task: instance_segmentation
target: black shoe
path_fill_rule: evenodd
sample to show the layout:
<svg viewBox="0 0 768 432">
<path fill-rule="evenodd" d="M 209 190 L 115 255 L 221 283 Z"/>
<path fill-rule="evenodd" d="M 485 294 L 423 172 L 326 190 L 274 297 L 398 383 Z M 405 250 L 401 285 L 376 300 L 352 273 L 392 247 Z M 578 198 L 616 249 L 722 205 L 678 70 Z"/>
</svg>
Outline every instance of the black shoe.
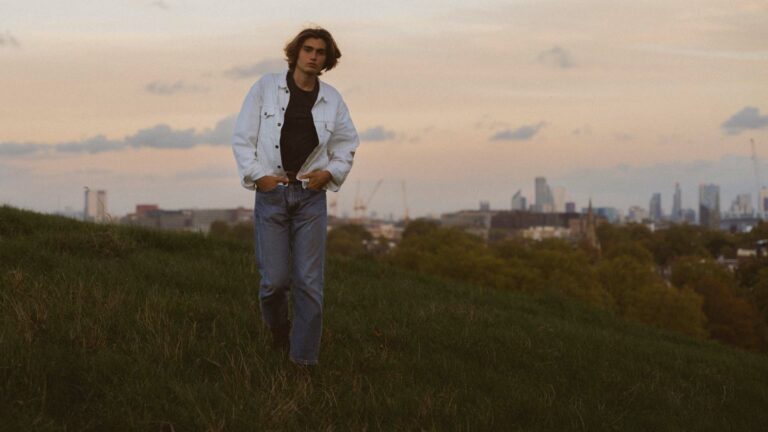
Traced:
<svg viewBox="0 0 768 432">
<path fill-rule="evenodd" d="M 290 348 L 290 342 L 291 322 L 287 321 L 286 323 L 278 327 L 271 329 L 273 339 L 272 340 L 272 349 L 282 351 L 288 352 Z"/>
</svg>

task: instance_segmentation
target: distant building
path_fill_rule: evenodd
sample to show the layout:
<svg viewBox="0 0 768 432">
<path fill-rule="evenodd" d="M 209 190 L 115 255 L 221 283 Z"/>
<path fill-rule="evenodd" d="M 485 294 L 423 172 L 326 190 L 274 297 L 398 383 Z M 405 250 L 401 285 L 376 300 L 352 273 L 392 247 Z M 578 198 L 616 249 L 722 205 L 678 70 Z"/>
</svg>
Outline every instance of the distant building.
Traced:
<svg viewBox="0 0 768 432">
<path fill-rule="evenodd" d="M 84 205 L 83 220 L 92 222 L 103 223 L 108 221 L 107 204 L 107 198 L 106 191 L 102 190 L 95 191 L 88 188 L 86 188 L 84 194 Z"/>
<path fill-rule="evenodd" d="M 535 200 L 532 209 L 534 212 L 545 213 L 549 213 L 554 211 L 554 199 L 550 188 L 548 185 L 545 177 L 535 177 Z"/>
<path fill-rule="evenodd" d="M 486 240 L 488 239 L 492 218 L 496 212 L 486 211 L 481 211 L 465 210 L 441 215 L 440 222 L 441 226 L 446 227 L 458 227 L 465 231 L 478 236 Z"/>
<path fill-rule="evenodd" d="M 488 201 L 480 201 L 480 203 L 479 207 L 480 211 L 484 211 L 486 212 L 490 211 L 490 202 Z"/>
<path fill-rule="evenodd" d="M 719 228 L 722 230 L 734 233 L 747 233 L 757 226 L 760 221 L 760 219 L 754 216 L 727 216 L 728 217 L 722 219 L 719 223 Z"/>
<path fill-rule="evenodd" d="M 663 214 L 661 204 L 661 193 L 654 193 L 651 198 L 649 205 L 649 217 L 652 221 L 657 222 L 662 220 Z"/>
<path fill-rule="evenodd" d="M 754 214 L 754 209 L 752 203 L 750 194 L 739 194 L 734 200 L 731 205 L 727 216 L 730 218 L 739 218 L 752 217 Z"/>
<path fill-rule="evenodd" d="M 701 226 L 708 227 L 714 229 L 720 229 L 720 189 L 718 185 L 710 184 L 701 184 L 699 187 L 699 222 Z"/>
<path fill-rule="evenodd" d="M 566 189 L 563 187 L 555 187 L 551 189 L 553 202 L 554 212 L 565 212 L 565 205 Z"/>
<path fill-rule="evenodd" d="M 121 223 L 165 230 L 190 231 L 208 233 L 213 222 L 220 221 L 231 225 L 252 222 L 252 210 L 243 208 L 229 209 L 197 209 L 165 210 L 159 209 L 157 205 L 144 205 L 136 205 L 136 212 L 128 215 L 122 219 Z"/>
<path fill-rule="evenodd" d="M 758 217 L 765 219 L 768 212 L 768 187 L 762 187 L 760 190 L 760 194 L 758 206 L 757 210 L 758 214 Z"/>
<path fill-rule="evenodd" d="M 81 211 L 77 211 L 67 205 L 64 210 L 59 210 L 53 213 L 56 215 L 65 217 L 77 220 L 84 220 L 84 213 Z"/>
<path fill-rule="evenodd" d="M 591 204 L 586 214 L 572 213 L 543 213 L 516 211 L 498 212 L 492 216 L 490 226 L 495 238 L 505 239 L 524 238 L 539 240 L 550 238 L 560 238 L 575 242 L 585 241 L 599 250 L 595 233 L 595 227 L 598 220 L 592 213 Z"/>
<path fill-rule="evenodd" d="M 576 206 L 575 202 L 570 201 L 565 203 L 565 212 L 568 213 L 575 213 L 576 211 Z"/>
<path fill-rule="evenodd" d="M 582 218 L 580 221 L 580 232 L 579 234 L 580 240 L 590 246 L 600 254 L 601 250 L 601 246 L 598 240 L 596 232 L 597 220 L 594 214 L 591 200 L 590 198 L 586 218 Z"/>
<path fill-rule="evenodd" d="M 631 206 L 628 211 L 627 220 L 629 222 L 638 223 L 642 223 L 650 218 L 648 216 L 648 212 L 644 208 L 640 206 Z"/>
<path fill-rule="evenodd" d="M 511 202 L 511 210 L 516 211 L 514 210 L 523 211 L 527 210 L 527 202 L 526 198 L 522 194 L 520 189 L 513 196 Z"/>
<path fill-rule="evenodd" d="M 595 215 L 599 218 L 601 218 L 613 224 L 620 223 L 623 221 L 622 213 L 619 209 L 612 207 L 598 207 L 593 210 Z M 589 208 L 582 208 L 581 213 L 585 215 L 589 212 Z"/>
<path fill-rule="evenodd" d="M 682 220 L 679 222 L 691 224 L 695 224 L 697 219 L 696 211 L 693 209 L 684 209 L 682 212 Z"/>
<path fill-rule="evenodd" d="M 150 211 L 159 210 L 159 206 L 156 204 L 137 204 L 135 208 L 135 214 L 138 216 L 142 216 L 146 214 L 146 213 Z"/>
<path fill-rule="evenodd" d="M 673 197 L 673 203 L 671 217 L 672 222 L 681 222 L 683 219 L 682 198 L 682 194 L 681 189 L 679 183 L 675 183 L 675 189 Z"/>
</svg>

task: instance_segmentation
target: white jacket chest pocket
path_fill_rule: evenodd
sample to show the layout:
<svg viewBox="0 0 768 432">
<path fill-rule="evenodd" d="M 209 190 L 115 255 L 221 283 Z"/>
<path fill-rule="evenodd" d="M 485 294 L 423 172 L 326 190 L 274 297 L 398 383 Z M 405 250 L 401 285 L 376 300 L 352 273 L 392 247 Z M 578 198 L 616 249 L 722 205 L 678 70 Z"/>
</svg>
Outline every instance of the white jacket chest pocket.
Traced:
<svg viewBox="0 0 768 432">
<path fill-rule="evenodd" d="M 335 123 L 331 121 L 315 120 L 315 125 L 319 141 L 319 145 L 323 146 L 327 145 L 330 138 L 334 131 Z"/>
<path fill-rule="evenodd" d="M 260 130 L 259 136 L 266 136 L 273 135 L 278 131 L 281 126 L 279 122 L 279 117 L 277 114 L 277 107 L 265 105 L 261 107 L 260 118 Z"/>
</svg>

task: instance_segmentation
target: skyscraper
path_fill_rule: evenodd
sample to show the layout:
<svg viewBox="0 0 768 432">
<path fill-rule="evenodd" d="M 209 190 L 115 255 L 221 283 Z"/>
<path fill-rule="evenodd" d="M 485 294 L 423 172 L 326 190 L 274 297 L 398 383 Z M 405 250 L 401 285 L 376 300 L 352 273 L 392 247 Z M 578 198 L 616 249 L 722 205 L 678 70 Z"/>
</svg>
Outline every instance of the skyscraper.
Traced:
<svg viewBox="0 0 768 432">
<path fill-rule="evenodd" d="M 654 193 L 650 201 L 649 206 L 649 216 L 652 221 L 657 222 L 662 220 L 663 214 L 661 204 L 661 193 Z"/>
<path fill-rule="evenodd" d="M 683 220 L 683 216 L 681 189 L 679 183 L 675 182 L 675 191 L 673 197 L 673 205 L 672 209 L 671 218 L 674 222 L 680 222 Z"/>
<path fill-rule="evenodd" d="M 699 187 L 699 222 L 701 226 L 707 227 L 715 229 L 719 229 L 720 219 L 720 189 L 718 185 L 712 184 L 701 184 Z"/>
<path fill-rule="evenodd" d="M 527 208 L 527 202 L 526 198 L 522 194 L 520 189 L 513 196 L 511 202 L 511 210 L 518 210 L 525 211 Z"/>
<path fill-rule="evenodd" d="M 566 189 L 563 187 L 554 187 L 550 188 L 553 200 L 553 206 L 555 212 L 565 212 L 565 205 Z"/>
<path fill-rule="evenodd" d="M 84 220 L 101 223 L 107 221 L 107 200 L 106 191 L 102 190 L 96 191 L 86 188 L 85 191 L 84 216 Z"/>
<path fill-rule="evenodd" d="M 732 217 L 752 217 L 754 213 L 751 198 L 751 194 L 739 194 L 732 203 L 728 214 Z"/>
<path fill-rule="evenodd" d="M 545 177 L 535 177 L 535 191 L 534 212 L 554 212 L 554 202 L 552 194 Z"/>
<path fill-rule="evenodd" d="M 648 212 L 643 207 L 639 206 L 631 206 L 628 211 L 627 221 L 637 223 L 643 223 L 648 217 Z"/>
</svg>

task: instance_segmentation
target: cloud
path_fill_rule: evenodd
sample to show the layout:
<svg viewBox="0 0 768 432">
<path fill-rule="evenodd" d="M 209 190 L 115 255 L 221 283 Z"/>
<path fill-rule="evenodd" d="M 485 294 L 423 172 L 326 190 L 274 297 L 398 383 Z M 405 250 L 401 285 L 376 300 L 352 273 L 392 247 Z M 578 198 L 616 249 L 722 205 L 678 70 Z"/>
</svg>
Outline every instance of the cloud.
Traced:
<svg viewBox="0 0 768 432">
<path fill-rule="evenodd" d="M 103 135 L 98 135 L 78 141 L 48 144 L 44 143 L 32 143 L 0 142 L 0 155 L 7 156 L 14 156 L 35 155 L 48 152 L 53 152 L 65 154 L 98 153 L 124 150 L 128 148 L 138 148 L 184 149 L 202 145 L 228 145 L 233 132 L 236 116 L 232 115 L 222 119 L 212 128 L 207 128 L 199 132 L 193 128 L 185 129 L 174 129 L 166 124 L 160 124 L 147 128 L 142 129 L 133 134 L 117 140 L 107 138 Z"/>
<path fill-rule="evenodd" d="M 224 75 L 233 79 L 243 79 L 261 76 L 267 73 L 278 72 L 287 70 L 287 64 L 285 60 L 276 58 L 268 58 L 251 65 L 243 66 L 236 66 L 224 72 Z"/>
<path fill-rule="evenodd" d="M 499 132 L 489 139 L 496 141 L 521 141 L 530 139 L 536 135 L 545 124 L 544 122 L 540 122 L 535 125 L 525 125 L 513 130 L 507 129 Z"/>
<path fill-rule="evenodd" d="M 213 129 L 210 129 L 203 133 L 201 138 L 203 142 L 213 145 L 230 145 L 237 117 L 235 114 L 230 116 L 226 117 L 217 122 Z"/>
<path fill-rule="evenodd" d="M 4 142 L 0 142 L 0 155 L 5 156 L 20 156 L 24 155 L 38 153 L 36 152 L 44 150 L 49 147 L 41 144 L 31 143 L 24 143 Z"/>
<path fill-rule="evenodd" d="M 145 90 L 150 93 L 158 95 L 171 95 L 179 93 L 199 93 L 208 91 L 208 88 L 195 85 L 186 84 L 182 81 L 177 81 L 171 84 L 156 81 L 146 85 Z"/>
<path fill-rule="evenodd" d="M 1 33 L 0 34 L 0 47 L 16 47 L 16 48 L 20 47 L 20 45 L 18 41 L 11 33 L 6 31 L 5 34 Z"/>
<path fill-rule="evenodd" d="M 548 50 L 543 51 L 538 55 L 537 59 L 540 63 L 559 68 L 565 69 L 574 67 L 574 63 L 569 52 L 558 46 L 556 46 Z"/>
<path fill-rule="evenodd" d="M 378 126 L 367 129 L 360 134 L 360 139 L 363 141 L 382 141 L 391 140 L 395 138 L 396 134 L 394 131 L 388 130 L 381 126 Z"/>
<path fill-rule="evenodd" d="M 103 135 L 99 135 L 79 141 L 56 144 L 54 147 L 58 152 L 67 153 L 98 153 L 110 151 L 120 150 L 126 147 L 125 142 L 121 141 L 108 139 Z"/>
<path fill-rule="evenodd" d="M 171 7 L 165 1 L 161 0 L 158 0 L 151 3 L 150 2 L 150 6 L 156 7 L 165 10 L 167 10 Z"/>
<path fill-rule="evenodd" d="M 736 135 L 746 130 L 755 129 L 761 129 L 768 126 L 768 115 L 762 116 L 761 117 L 759 108 L 747 106 L 727 120 L 721 126 L 728 135 Z"/>
<path fill-rule="evenodd" d="M 184 148 L 190 148 L 202 143 L 199 135 L 193 129 L 175 130 L 166 124 L 159 124 L 152 127 L 143 129 L 132 135 L 125 138 L 125 142 L 129 145 L 135 148 L 147 147 L 150 148 L 173 148 L 177 149 Z"/>
</svg>

